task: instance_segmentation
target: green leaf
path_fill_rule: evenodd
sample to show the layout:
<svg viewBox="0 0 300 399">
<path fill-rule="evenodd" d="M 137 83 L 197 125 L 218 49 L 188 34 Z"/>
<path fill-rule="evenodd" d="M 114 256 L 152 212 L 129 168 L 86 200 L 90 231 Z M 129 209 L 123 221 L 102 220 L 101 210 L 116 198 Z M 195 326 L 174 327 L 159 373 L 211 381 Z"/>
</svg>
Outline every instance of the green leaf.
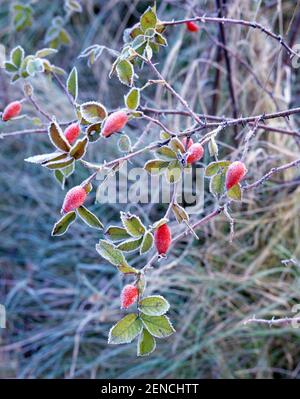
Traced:
<svg viewBox="0 0 300 399">
<path fill-rule="evenodd" d="M 10 56 L 12 63 L 19 69 L 23 61 L 24 57 L 24 49 L 20 46 L 18 46 L 12 50 Z"/>
<path fill-rule="evenodd" d="M 222 168 L 227 168 L 230 164 L 232 162 L 228 161 L 219 161 L 215 162 L 211 162 L 206 168 L 205 172 L 205 176 L 209 177 L 214 175 Z"/>
<path fill-rule="evenodd" d="M 38 50 L 35 54 L 35 56 L 39 58 L 43 58 L 57 53 L 57 49 L 49 48 L 45 48 Z"/>
<path fill-rule="evenodd" d="M 242 192 L 240 184 L 237 184 L 235 185 L 227 191 L 227 196 L 232 200 L 237 201 L 241 201 L 242 199 Z"/>
<path fill-rule="evenodd" d="M 176 153 L 180 152 L 181 154 L 185 153 L 185 148 L 182 142 L 177 138 L 172 138 L 169 143 L 170 148 Z"/>
<path fill-rule="evenodd" d="M 58 236 L 62 235 L 67 231 L 71 224 L 75 221 L 76 217 L 76 213 L 75 211 L 71 211 L 65 215 L 57 222 L 55 224 L 52 231 L 51 235 L 54 236 Z"/>
<path fill-rule="evenodd" d="M 137 51 L 140 47 L 145 45 L 146 44 L 146 40 L 144 34 L 143 36 L 142 34 L 138 36 L 132 41 L 131 46 L 133 49 Z"/>
<path fill-rule="evenodd" d="M 156 32 L 156 34 L 154 38 L 156 44 L 157 44 L 164 47 L 168 45 L 166 38 L 162 35 L 160 33 Z"/>
<path fill-rule="evenodd" d="M 86 133 L 90 142 L 95 142 L 100 138 L 101 128 L 101 123 L 94 123 L 96 124 L 92 124 L 87 128 Z"/>
<path fill-rule="evenodd" d="M 118 249 L 124 252 L 132 252 L 138 249 L 140 246 L 142 242 L 143 238 L 142 237 L 137 239 L 135 238 L 131 238 L 121 243 L 117 246 Z"/>
<path fill-rule="evenodd" d="M 121 264 L 126 263 L 125 257 L 124 256 L 120 250 L 116 249 L 116 247 L 112 244 L 104 240 L 100 240 L 98 245 L 96 247 L 97 250 L 100 255 L 107 260 L 112 264 L 116 266 L 118 266 Z"/>
<path fill-rule="evenodd" d="M 125 97 L 124 99 L 126 107 L 131 110 L 135 110 L 138 108 L 140 101 L 140 89 L 133 87 Z"/>
<path fill-rule="evenodd" d="M 164 316 L 150 316 L 143 313 L 142 312 L 141 318 L 144 325 L 150 334 L 158 338 L 163 338 L 167 337 L 171 335 L 175 332 L 175 330 L 172 325 L 167 316 L 163 315 Z"/>
<path fill-rule="evenodd" d="M 91 101 L 92 102 L 87 102 L 81 105 L 80 110 L 82 117 L 88 122 L 93 124 L 96 123 L 103 121 L 107 116 L 107 111 L 105 107 L 100 103 Z"/>
<path fill-rule="evenodd" d="M 58 169 L 54 171 L 54 176 L 57 181 L 60 185 L 63 190 L 65 185 L 65 180 L 66 180 L 64 175 L 61 170 L 58 170 Z"/>
<path fill-rule="evenodd" d="M 5 70 L 10 73 L 13 73 L 18 71 L 18 68 L 13 64 L 9 62 L 5 62 L 4 65 Z"/>
<path fill-rule="evenodd" d="M 161 316 L 165 314 L 169 310 L 170 306 L 167 300 L 161 296 L 149 296 L 144 298 L 139 302 L 138 309 L 144 314 L 151 316 Z"/>
<path fill-rule="evenodd" d="M 130 32 L 130 36 L 133 40 L 134 39 L 138 36 L 143 34 L 143 32 L 140 28 L 140 25 L 139 24 L 135 24 L 132 28 L 128 28 L 131 29 Z"/>
<path fill-rule="evenodd" d="M 130 237 L 131 237 L 128 233 L 126 229 L 122 227 L 114 226 L 109 226 L 105 232 L 104 234 L 111 240 L 114 241 L 121 241 Z"/>
<path fill-rule="evenodd" d="M 139 276 L 137 280 L 136 285 L 139 291 L 139 294 L 142 295 L 143 295 L 146 286 L 146 282 L 145 273 L 142 271 L 140 271 Z"/>
<path fill-rule="evenodd" d="M 120 138 L 118 142 L 118 146 L 121 152 L 127 153 L 131 151 L 131 141 L 128 135 L 123 134 Z"/>
<path fill-rule="evenodd" d="M 160 139 L 163 140 L 167 140 L 171 138 L 170 134 L 164 131 L 161 131 L 160 134 Z"/>
<path fill-rule="evenodd" d="M 55 161 L 67 158 L 68 156 L 68 154 L 64 153 L 63 154 L 57 151 L 56 152 L 45 154 L 37 155 L 26 158 L 25 161 L 30 163 L 39 164 L 43 164 L 49 161 Z"/>
<path fill-rule="evenodd" d="M 152 47 L 151 47 L 149 43 L 148 43 L 145 48 L 144 53 L 144 55 L 147 60 L 151 60 L 153 55 Z"/>
<path fill-rule="evenodd" d="M 69 144 L 57 122 L 53 121 L 50 125 L 48 129 L 49 135 L 49 137 L 54 146 L 55 146 L 59 149 L 65 152 L 69 152 L 70 148 L 70 144 Z"/>
<path fill-rule="evenodd" d="M 28 27 L 32 25 L 32 10 L 30 6 L 24 6 L 20 4 L 15 4 L 13 7 L 14 15 L 13 22 L 17 31 L 20 31 L 26 27 Z"/>
<path fill-rule="evenodd" d="M 77 139 L 77 141 L 71 149 L 69 154 L 72 157 L 76 160 L 77 160 L 83 157 L 85 154 L 87 147 L 88 141 L 88 137 L 86 137 L 78 141 Z"/>
<path fill-rule="evenodd" d="M 214 137 L 212 137 L 209 142 L 208 144 L 208 148 L 210 156 L 213 157 L 211 156 L 216 156 L 217 158 L 218 154 L 218 146 L 216 141 Z"/>
<path fill-rule="evenodd" d="M 82 12 L 82 7 L 79 1 L 75 0 L 65 0 L 65 7 L 67 11 L 74 12 Z"/>
<path fill-rule="evenodd" d="M 120 344 L 129 343 L 133 341 L 140 333 L 143 327 L 142 323 L 137 314 L 131 313 L 122 318 L 118 323 L 113 326 L 109 332 L 109 336 L 108 341 L 109 344 Z"/>
<path fill-rule="evenodd" d="M 73 161 L 73 163 L 66 167 L 61 170 L 63 174 L 66 178 L 73 174 L 75 168 L 75 164 Z"/>
<path fill-rule="evenodd" d="M 80 206 L 77 210 L 78 214 L 83 221 L 88 225 L 93 228 L 99 229 L 103 229 L 104 226 L 103 225 L 96 215 L 93 214 L 93 213 L 83 206 Z"/>
<path fill-rule="evenodd" d="M 140 249 L 140 254 L 144 254 L 148 252 L 152 247 L 153 246 L 154 238 L 151 232 L 149 231 L 148 231 L 144 234 L 142 243 Z"/>
<path fill-rule="evenodd" d="M 144 164 L 144 169 L 149 173 L 153 175 L 157 175 L 165 171 L 169 164 L 169 161 L 164 161 L 155 159 L 153 160 L 147 161 L 145 165 Z"/>
<path fill-rule="evenodd" d="M 180 223 L 184 221 L 189 221 L 189 216 L 183 207 L 182 207 L 178 204 L 177 203 L 173 203 L 172 208 L 173 212 L 178 223 Z"/>
<path fill-rule="evenodd" d="M 212 177 L 210 181 L 210 191 L 213 195 L 218 196 L 222 195 L 225 191 L 225 173 L 220 173 L 222 174 L 218 174 Z"/>
<path fill-rule="evenodd" d="M 145 31 L 150 28 L 154 28 L 153 29 L 156 27 L 157 19 L 156 15 L 152 8 L 150 7 L 149 7 L 140 18 L 140 25 L 142 30 Z"/>
<path fill-rule="evenodd" d="M 117 75 L 121 83 L 122 83 L 130 87 L 133 85 L 134 70 L 132 64 L 127 60 L 120 60 L 116 66 Z"/>
<path fill-rule="evenodd" d="M 139 217 L 136 216 L 129 213 L 120 212 L 121 220 L 124 227 L 131 236 L 136 237 L 140 237 L 144 234 L 146 230 Z"/>
<path fill-rule="evenodd" d="M 125 274 L 130 273 L 134 273 L 135 275 L 138 271 L 134 268 L 128 265 L 122 252 L 119 250 L 112 244 L 104 240 L 100 240 L 96 247 L 97 252 L 105 259 L 109 261 L 112 264 L 118 267 L 119 271 Z"/>
<path fill-rule="evenodd" d="M 49 169 L 53 170 L 54 169 L 61 169 L 66 167 L 70 165 L 74 162 L 74 159 L 72 158 L 67 158 L 69 159 L 54 161 L 50 161 L 46 163 L 43 164 L 43 166 L 48 168 Z"/>
<path fill-rule="evenodd" d="M 76 67 L 73 67 L 72 71 L 71 71 L 67 80 L 67 89 L 69 93 L 70 93 L 74 100 L 76 102 L 78 94 L 78 76 Z"/>
<path fill-rule="evenodd" d="M 177 159 L 177 156 L 175 152 L 170 148 L 166 146 L 163 146 L 157 150 L 156 153 L 157 157 L 163 160 L 172 160 Z"/>
<path fill-rule="evenodd" d="M 179 181 L 181 177 L 181 171 L 180 162 L 177 160 L 169 163 L 169 165 L 166 171 L 166 178 L 168 182 L 172 184 L 175 183 Z"/>
<path fill-rule="evenodd" d="M 146 356 L 150 354 L 155 351 L 156 346 L 156 342 L 154 337 L 145 329 L 143 329 L 139 337 L 138 341 L 137 352 L 137 356 Z"/>
</svg>

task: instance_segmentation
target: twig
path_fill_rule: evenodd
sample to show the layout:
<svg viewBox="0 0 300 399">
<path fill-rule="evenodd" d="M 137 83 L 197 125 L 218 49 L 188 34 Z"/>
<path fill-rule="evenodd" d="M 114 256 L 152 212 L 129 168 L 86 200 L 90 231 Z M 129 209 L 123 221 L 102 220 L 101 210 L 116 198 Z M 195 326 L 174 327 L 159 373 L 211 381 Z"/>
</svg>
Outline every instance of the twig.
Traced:
<svg viewBox="0 0 300 399">
<path fill-rule="evenodd" d="M 260 185 L 261 185 L 274 174 L 293 167 L 300 165 L 300 159 L 298 159 L 296 160 L 278 167 L 275 167 L 273 168 L 267 173 L 258 180 L 255 182 L 249 185 L 244 186 L 243 189 L 244 190 L 246 191 L 257 187 Z"/>
<path fill-rule="evenodd" d="M 48 121 L 52 122 L 52 120 L 51 116 L 40 108 L 40 107 L 34 99 L 33 96 L 26 96 L 31 103 L 39 113 L 45 117 Z"/>
<path fill-rule="evenodd" d="M 56 73 L 52 72 L 52 76 L 54 77 L 58 84 L 64 92 L 66 95 L 70 103 L 74 108 L 76 105 L 73 98 L 70 94 L 66 88 L 66 87 L 59 77 L 58 77 Z"/>
<path fill-rule="evenodd" d="M 159 78 L 160 79 L 164 81 L 164 84 L 167 89 L 172 93 L 187 110 L 188 112 L 195 121 L 199 124 L 203 126 L 205 124 L 194 111 L 190 108 L 188 104 L 173 88 L 163 77 L 152 62 L 142 57 L 145 63 L 146 62 L 147 63 Z"/>
<path fill-rule="evenodd" d="M 275 319 L 274 315 L 271 319 L 268 319 L 256 318 L 255 315 L 253 317 L 246 320 L 242 323 L 245 325 L 252 323 L 265 324 L 269 325 L 271 327 L 272 325 L 276 326 L 277 325 L 282 326 L 289 325 L 293 323 L 297 323 L 300 322 L 300 317 L 288 317 L 276 319 Z"/>
<path fill-rule="evenodd" d="M 281 36 L 274 33 L 269 29 L 265 27 L 261 24 L 254 21 L 248 21 L 240 19 L 225 18 L 200 16 L 196 16 L 198 17 L 184 19 L 182 20 L 164 21 L 160 22 L 165 26 L 174 26 L 178 25 L 183 24 L 190 21 L 195 22 L 206 23 L 229 24 L 246 26 L 247 27 L 260 30 L 261 31 L 268 36 L 274 39 L 287 51 L 291 59 L 295 56 L 299 58 L 299 54 L 292 49 L 283 39 Z"/>
<path fill-rule="evenodd" d="M 217 116 L 204 114 L 198 114 L 198 116 L 209 120 L 220 122 L 221 123 L 206 123 L 206 127 L 216 127 L 222 123 L 226 122 L 226 126 L 233 124 L 246 124 L 255 125 L 257 118 L 261 118 L 263 115 L 263 119 L 273 119 L 285 116 L 286 117 L 292 114 L 300 113 L 300 106 L 299 108 L 289 109 L 291 110 L 282 111 L 274 113 L 251 116 L 243 118 L 234 119 L 226 117 Z M 141 111 L 165 115 L 164 114 L 191 116 L 188 112 L 181 110 L 164 109 L 164 110 L 147 107 L 141 107 Z M 276 132 L 288 135 L 300 137 L 300 133 L 296 131 L 292 130 L 288 130 L 266 125 L 259 122 L 258 127 L 265 130 Z M 283 112 L 286 115 L 282 115 Z M 291 111 L 291 113 L 288 112 Z"/>
</svg>

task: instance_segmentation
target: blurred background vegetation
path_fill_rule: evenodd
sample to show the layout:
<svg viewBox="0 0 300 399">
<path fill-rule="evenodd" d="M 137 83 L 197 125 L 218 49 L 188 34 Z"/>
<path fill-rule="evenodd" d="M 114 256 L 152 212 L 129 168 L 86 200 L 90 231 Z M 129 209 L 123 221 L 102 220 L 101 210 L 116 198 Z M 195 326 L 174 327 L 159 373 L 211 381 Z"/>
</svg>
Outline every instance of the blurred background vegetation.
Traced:
<svg viewBox="0 0 300 399">
<path fill-rule="evenodd" d="M 49 151 L 50 145 L 46 134 L 7 137 L 1 141 L 0 160 L 0 232 L 0 302 L 7 308 L 7 328 L 0 331 L 0 377 L 28 378 L 297 378 L 300 374 L 300 339 L 298 330 L 291 327 L 273 327 L 257 324 L 243 325 L 243 321 L 252 316 L 275 317 L 292 316 L 292 305 L 300 303 L 300 262 L 282 264 L 282 259 L 300 259 L 299 212 L 300 208 L 299 171 L 293 168 L 275 177 L 265 185 L 246 195 L 244 203 L 232 206 L 232 215 L 236 222 L 234 242 L 230 245 L 228 220 L 221 216 L 199 230 L 199 242 L 188 237 L 173 249 L 167 260 L 152 271 L 147 292 L 164 294 L 171 304 L 170 316 L 178 333 L 168 339 L 159 341 L 156 351 L 149 358 L 136 358 L 136 345 L 107 346 L 107 335 L 111 326 L 122 314 L 119 308 L 119 294 L 124 282 L 112 266 L 99 257 L 94 248 L 100 234 L 77 222 L 63 238 L 50 238 L 52 227 L 58 216 L 64 193 L 48 170 L 23 162 L 28 156 Z M 0 0 L 0 42 L 6 47 L 7 55 L 14 46 L 22 45 L 28 55 L 41 48 L 60 44 L 49 39 L 49 30 L 54 17 L 62 16 L 64 33 L 60 37 L 64 43 L 50 61 L 69 72 L 75 64 L 79 72 L 80 101 L 95 100 L 102 102 L 110 109 L 123 106 L 122 98 L 126 91 L 116 78 L 107 79 L 113 58 L 105 52 L 90 69 L 78 56 L 86 47 L 97 43 L 118 50 L 122 44 L 123 30 L 138 21 L 140 14 L 153 2 L 134 0 L 87 0 L 81 2 L 82 11 L 66 16 L 68 8 L 63 0 L 20 2 L 23 6 L 30 5 L 32 11 L 13 10 L 12 1 Z M 259 31 L 225 25 L 238 113 L 244 116 L 276 111 L 299 105 L 299 69 L 291 68 L 289 61 L 277 42 L 271 40 Z M 199 33 L 189 33 L 184 26 L 170 27 L 167 32 L 169 47 L 160 51 L 157 60 L 163 75 L 197 112 L 232 117 L 232 105 L 223 53 L 216 44 L 219 40 L 219 25 L 201 24 Z M 300 41 L 299 2 L 291 0 L 247 0 L 224 0 L 224 13 L 229 17 L 258 21 L 286 38 L 290 46 Z M 293 136 L 259 130 L 251 146 L 246 162 L 249 172 L 248 182 L 255 181 L 272 167 L 299 158 L 299 147 Z M 60 120 L 71 120 L 74 116 L 71 107 L 55 81 L 41 76 L 34 80 L 35 95 L 44 108 Z M 204 14 L 218 16 L 217 3 L 212 0 L 168 0 L 157 2 L 160 20 L 169 20 Z M 89 205 L 105 223 L 118 222 L 118 211 L 124 209 L 137 212 L 147 222 L 153 222 L 162 215 L 162 209 L 154 205 L 110 205 L 92 204 Z M 228 128 L 219 136 L 220 156 L 235 159 L 241 152 L 239 144 L 248 128 L 239 127 L 237 131 Z M 159 108 L 180 108 L 175 100 L 160 87 L 153 87 L 146 91 L 142 103 Z M 8 75 L 0 68 L 0 110 L 8 103 L 23 96 L 20 83 L 10 85 Z M 99 141 L 89 150 L 88 159 L 99 162 L 119 155 L 113 137 L 110 143 Z M 269 122 L 272 126 L 299 130 L 299 119 L 292 117 L 288 121 L 276 119 Z M 164 121 L 174 129 L 186 128 L 190 123 L 187 118 L 169 116 Z M 33 126 L 22 119 L 16 123 L 0 124 L 0 133 Z M 129 125 L 127 132 L 134 142 L 146 126 L 145 121 Z M 68 189 L 88 176 L 85 169 L 78 168 L 67 184 Z M 214 208 L 215 203 L 211 195 L 205 193 L 205 213 Z M 152 125 L 150 139 L 158 138 L 159 130 Z M 35 110 L 25 103 L 27 115 L 35 116 Z M 131 256 L 131 264 L 141 268 L 142 263 Z M 140 78 L 149 79 L 149 71 L 143 69 Z M 142 164 L 143 159 L 135 159 L 135 164 Z M 255 73 L 256 79 L 243 62 Z"/>
</svg>

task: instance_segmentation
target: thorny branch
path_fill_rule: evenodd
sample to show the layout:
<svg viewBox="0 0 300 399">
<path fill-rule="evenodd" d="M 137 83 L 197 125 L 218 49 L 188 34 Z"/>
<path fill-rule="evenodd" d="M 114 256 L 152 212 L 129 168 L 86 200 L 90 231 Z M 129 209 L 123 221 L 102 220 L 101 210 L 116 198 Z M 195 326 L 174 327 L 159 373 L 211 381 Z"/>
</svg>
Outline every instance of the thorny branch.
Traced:
<svg viewBox="0 0 300 399">
<path fill-rule="evenodd" d="M 207 23 L 227 24 L 236 25 L 240 25 L 259 30 L 268 36 L 276 40 L 287 52 L 290 56 L 290 58 L 297 57 L 299 58 L 299 54 L 290 47 L 284 40 L 281 35 L 278 35 L 272 32 L 272 31 L 261 24 L 254 21 L 248 21 L 240 19 L 227 18 L 221 17 L 222 18 L 216 17 L 196 16 L 198 17 L 184 19 L 182 20 L 164 21 L 160 22 L 165 26 L 174 26 L 184 24 L 190 21 L 194 22 Z"/>
</svg>

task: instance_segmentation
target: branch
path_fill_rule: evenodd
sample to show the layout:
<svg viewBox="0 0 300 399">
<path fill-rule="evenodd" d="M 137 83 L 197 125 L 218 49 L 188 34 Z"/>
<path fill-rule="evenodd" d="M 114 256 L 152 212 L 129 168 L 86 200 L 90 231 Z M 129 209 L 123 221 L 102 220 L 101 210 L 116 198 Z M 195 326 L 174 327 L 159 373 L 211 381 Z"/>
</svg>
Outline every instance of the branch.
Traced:
<svg viewBox="0 0 300 399">
<path fill-rule="evenodd" d="M 200 117 L 210 120 L 215 121 L 221 123 L 207 123 L 205 127 L 217 127 L 222 123 L 226 122 L 226 126 L 233 124 L 244 124 L 255 125 L 257 119 L 273 119 L 285 116 L 286 117 L 292 114 L 300 113 L 300 107 L 298 108 L 290 109 L 288 110 L 274 113 L 251 116 L 243 118 L 234 119 L 226 117 L 217 116 L 204 114 L 196 114 Z M 140 107 L 143 112 L 148 112 L 158 114 L 166 115 L 168 114 L 173 115 L 177 115 L 190 116 L 190 114 L 183 110 L 164 109 L 164 110 L 148 107 Z M 300 133 L 295 130 L 288 130 L 266 125 L 259 122 L 258 127 L 261 129 L 280 133 L 288 135 L 300 137 Z"/>
<path fill-rule="evenodd" d="M 249 185 L 244 186 L 243 189 L 244 190 L 246 191 L 257 187 L 262 184 L 274 174 L 290 168 L 293 167 L 300 165 L 300 159 L 298 159 L 296 160 L 278 167 L 275 167 L 273 168 L 267 173 L 258 180 L 255 182 Z"/>
<path fill-rule="evenodd" d="M 284 326 L 289 325 L 293 323 L 297 323 L 300 322 L 300 317 L 288 317 L 276 319 L 275 318 L 273 315 L 272 319 L 257 319 L 254 314 L 254 316 L 253 317 L 246 320 L 243 324 L 246 325 L 251 323 L 266 324 L 270 326 L 271 327 L 272 325 L 277 326 Z"/>
<path fill-rule="evenodd" d="M 274 33 L 272 31 L 261 24 L 254 21 L 248 21 L 240 19 L 225 18 L 213 17 L 197 16 L 197 17 L 180 20 L 166 21 L 162 21 L 161 24 L 165 26 L 174 26 L 178 25 L 183 24 L 190 21 L 204 23 L 230 24 L 236 25 L 240 25 L 255 29 L 257 29 L 261 31 L 268 36 L 276 40 L 287 52 L 290 56 L 291 60 L 295 56 L 299 58 L 299 54 L 292 49 L 283 39 L 281 36 Z"/>
</svg>

